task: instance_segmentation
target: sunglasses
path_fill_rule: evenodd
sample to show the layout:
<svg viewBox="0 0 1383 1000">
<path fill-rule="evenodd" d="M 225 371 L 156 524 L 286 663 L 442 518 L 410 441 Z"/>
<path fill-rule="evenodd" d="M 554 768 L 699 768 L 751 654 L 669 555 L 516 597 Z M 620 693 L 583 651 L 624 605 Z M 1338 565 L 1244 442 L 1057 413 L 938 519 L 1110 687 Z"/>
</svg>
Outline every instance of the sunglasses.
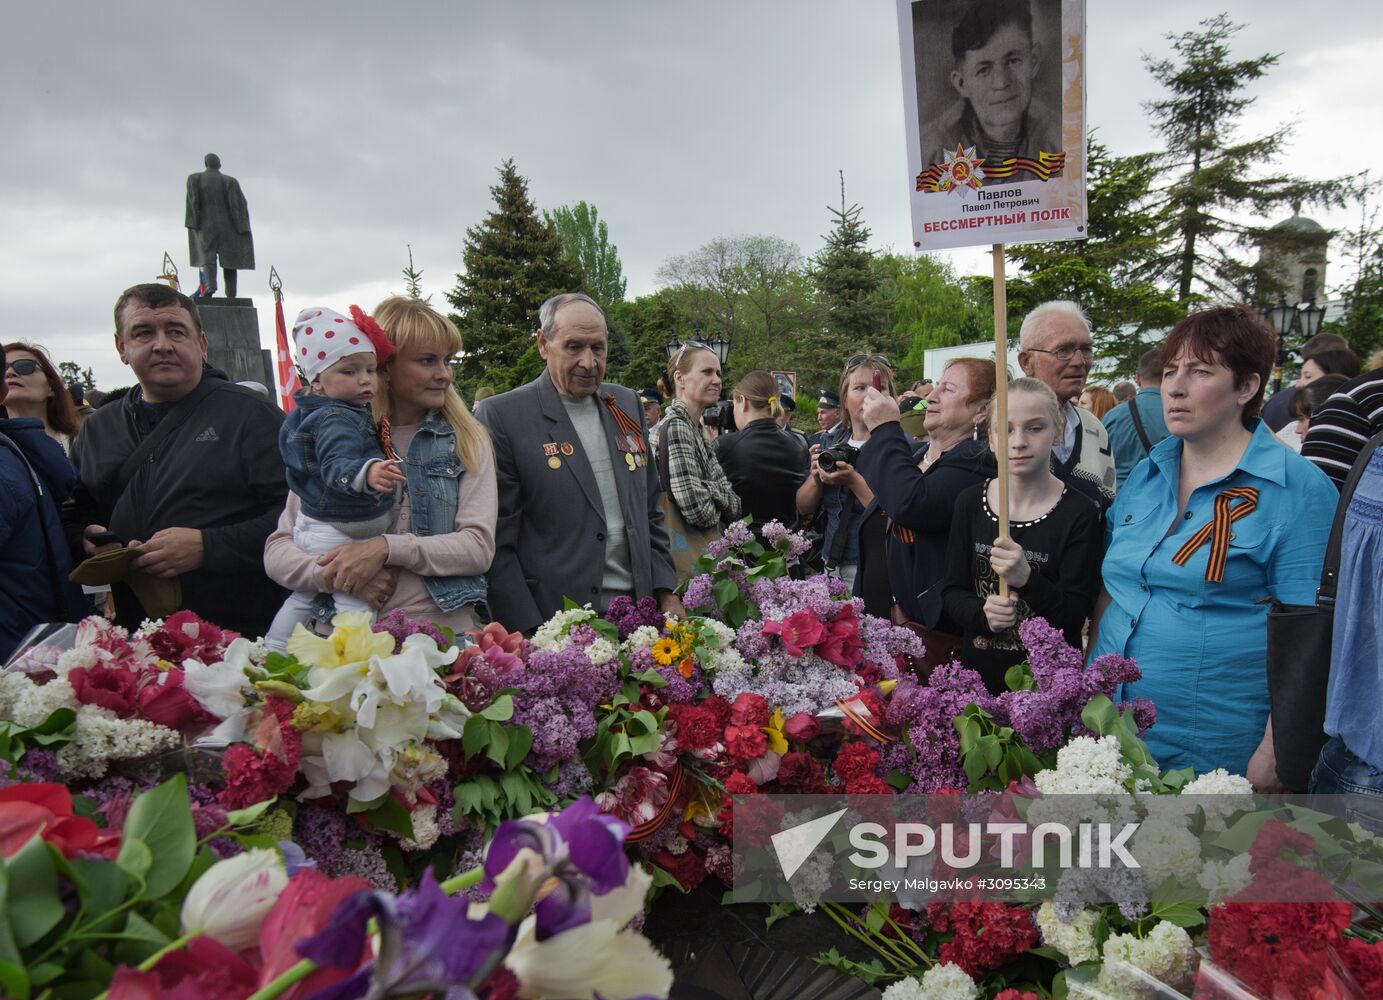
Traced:
<svg viewBox="0 0 1383 1000">
<path fill-rule="evenodd" d="M 33 359 L 17 359 L 6 364 L 5 369 L 7 371 L 12 369 L 17 375 L 24 376 L 32 375 L 40 368 L 39 363 Z"/>
<path fill-rule="evenodd" d="M 681 344 L 671 363 L 671 367 L 676 368 L 684 354 L 689 350 L 706 350 L 714 352 L 708 343 L 703 340 L 697 339 L 691 339 L 681 343 Z"/>
<path fill-rule="evenodd" d="M 846 363 L 845 372 L 848 373 L 866 362 L 877 364 L 892 371 L 893 367 L 891 363 L 887 357 L 881 354 L 862 354 L 853 355 Z"/>
</svg>

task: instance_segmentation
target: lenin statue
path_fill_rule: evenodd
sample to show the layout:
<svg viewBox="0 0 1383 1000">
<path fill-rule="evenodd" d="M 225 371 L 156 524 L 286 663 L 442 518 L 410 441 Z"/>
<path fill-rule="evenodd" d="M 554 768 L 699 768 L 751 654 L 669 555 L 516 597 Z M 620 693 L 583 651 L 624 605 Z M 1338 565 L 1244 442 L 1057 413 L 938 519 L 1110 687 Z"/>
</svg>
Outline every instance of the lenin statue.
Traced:
<svg viewBox="0 0 1383 1000">
<path fill-rule="evenodd" d="M 254 269 L 254 251 L 247 202 L 236 179 L 221 172 L 219 156 L 210 152 L 204 159 L 206 169 L 187 178 L 185 226 L 188 230 L 190 262 L 203 273 L 199 296 L 211 297 L 217 289 L 216 271 L 218 264 L 224 271 L 227 299 L 236 297 L 237 269 Z"/>
</svg>

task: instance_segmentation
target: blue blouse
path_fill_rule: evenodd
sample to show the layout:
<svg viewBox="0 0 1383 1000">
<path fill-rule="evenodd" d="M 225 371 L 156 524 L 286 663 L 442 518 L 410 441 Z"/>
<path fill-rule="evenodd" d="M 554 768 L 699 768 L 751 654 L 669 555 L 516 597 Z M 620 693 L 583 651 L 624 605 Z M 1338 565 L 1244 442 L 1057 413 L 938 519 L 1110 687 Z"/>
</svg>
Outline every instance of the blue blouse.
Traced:
<svg viewBox="0 0 1383 1000">
<path fill-rule="evenodd" d="M 1232 473 L 1196 489 L 1179 517 L 1178 496 L 1183 441 L 1175 436 L 1162 440 L 1130 474 L 1108 516 L 1103 581 L 1112 602 L 1103 613 L 1091 658 L 1113 651 L 1138 661 L 1143 679 L 1124 687 L 1123 697 L 1146 697 L 1156 705 L 1157 721 L 1144 738 L 1163 769 L 1193 766 L 1198 773 L 1220 767 L 1241 775 L 1262 738 L 1270 708 L 1266 674 L 1267 604 L 1257 603 L 1268 595 L 1288 604 L 1313 604 L 1338 495 L 1328 476 L 1277 441 L 1262 421 L 1252 421 L 1252 438 Z M 1232 490 L 1220 504 L 1224 514 L 1244 514 L 1229 522 L 1218 547 L 1211 536 L 1218 496 Z M 1221 566 L 1211 564 L 1212 552 L 1224 558 Z"/>
</svg>

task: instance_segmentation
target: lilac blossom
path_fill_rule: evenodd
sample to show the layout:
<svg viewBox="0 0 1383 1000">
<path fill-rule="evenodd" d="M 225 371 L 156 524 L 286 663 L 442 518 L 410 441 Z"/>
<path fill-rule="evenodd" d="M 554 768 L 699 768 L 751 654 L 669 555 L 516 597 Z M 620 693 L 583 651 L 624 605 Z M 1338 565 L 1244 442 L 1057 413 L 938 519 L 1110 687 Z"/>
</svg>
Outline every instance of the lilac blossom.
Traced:
<svg viewBox="0 0 1383 1000">
<path fill-rule="evenodd" d="M 395 638 L 395 654 L 401 652 L 404 639 L 413 634 L 422 633 L 434 639 L 440 647 L 445 647 L 447 643 L 444 634 L 432 623 L 424 620 L 411 618 L 398 608 L 380 617 L 371 630 L 377 633 L 387 632 Z"/>
<path fill-rule="evenodd" d="M 656 665 L 654 669 L 667 683 L 664 687 L 657 689 L 657 695 L 664 701 L 672 701 L 689 703 L 695 700 L 698 693 L 705 684 L 700 668 L 693 666 L 690 676 L 685 678 L 681 675 L 678 666 L 674 665 Z"/>
<path fill-rule="evenodd" d="M 988 693 L 978 673 L 956 664 L 936 668 L 925 686 L 903 681 L 895 690 L 885 713 L 885 725 L 904 733 L 906 740 L 891 743 L 882 748 L 880 770 L 884 775 L 895 769 L 912 778 L 907 794 L 926 793 L 946 789 L 963 789 L 969 784 L 960 765 L 960 745 L 954 719 L 973 703 L 993 716 L 1002 724 L 1006 721 L 1006 714 L 1000 702 Z"/>
<path fill-rule="evenodd" d="M 661 628 L 666 618 L 658 607 L 656 600 L 651 597 L 642 597 L 636 602 L 625 594 L 612 598 L 604 616 L 606 620 L 617 627 L 621 641 L 627 639 L 640 627 L 645 626 Z"/>
<path fill-rule="evenodd" d="M 700 574 L 691 579 L 683 596 L 683 605 L 689 609 L 715 608 L 715 600 L 713 595 L 714 577 L 709 574 Z"/>
</svg>

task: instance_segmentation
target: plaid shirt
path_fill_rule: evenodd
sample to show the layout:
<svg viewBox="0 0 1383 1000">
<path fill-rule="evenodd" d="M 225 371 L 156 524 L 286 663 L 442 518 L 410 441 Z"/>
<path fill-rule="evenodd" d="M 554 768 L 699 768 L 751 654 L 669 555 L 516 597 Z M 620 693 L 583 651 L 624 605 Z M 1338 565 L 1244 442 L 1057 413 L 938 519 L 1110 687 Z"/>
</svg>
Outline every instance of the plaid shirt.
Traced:
<svg viewBox="0 0 1383 1000">
<path fill-rule="evenodd" d="M 665 426 L 669 480 L 668 490 L 686 522 L 691 526 L 702 529 L 714 528 L 722 521 L 733 521 L 741 516 L 741 501 L 719 463 L 703 430 L 692 422 L 685 405 L 674 399 L 668 406 L 664 417 L 650 436 L 656 448 Z"/>
</svg>

